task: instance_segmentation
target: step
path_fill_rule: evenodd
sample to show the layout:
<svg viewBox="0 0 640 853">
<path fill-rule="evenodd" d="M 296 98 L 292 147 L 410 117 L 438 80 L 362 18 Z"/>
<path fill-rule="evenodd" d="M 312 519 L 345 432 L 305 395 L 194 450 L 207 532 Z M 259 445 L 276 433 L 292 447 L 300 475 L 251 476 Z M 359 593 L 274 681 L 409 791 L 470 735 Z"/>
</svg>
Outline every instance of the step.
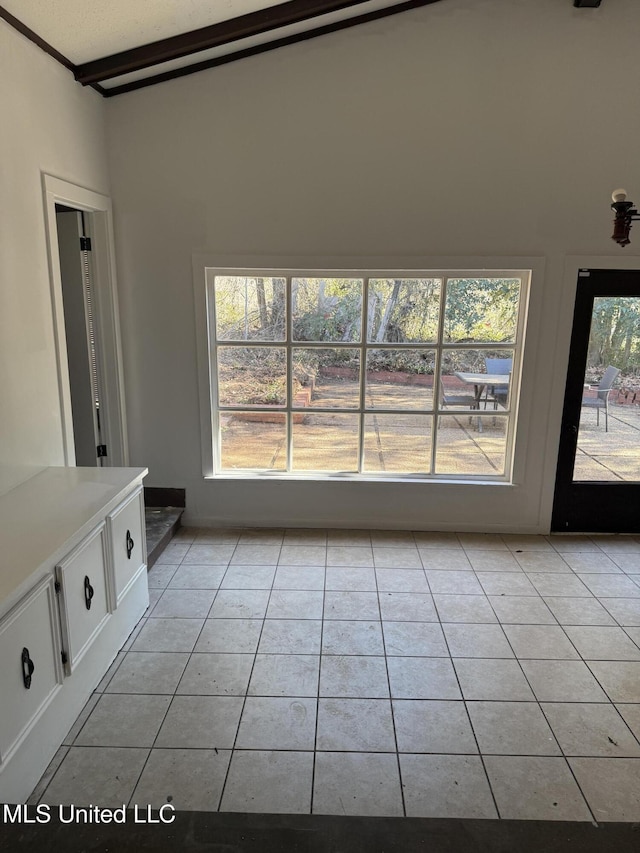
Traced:
<svg viewBox="0 0 640 853">
<path fill-rule="evenodd" d="M 181 525 L 181 518 L 185 508 L 178 507 L 145 507 L 145 519 L 147 546 L 147 564 L 148 570 L 152 567 L 164 549 Z"/>
</svg>

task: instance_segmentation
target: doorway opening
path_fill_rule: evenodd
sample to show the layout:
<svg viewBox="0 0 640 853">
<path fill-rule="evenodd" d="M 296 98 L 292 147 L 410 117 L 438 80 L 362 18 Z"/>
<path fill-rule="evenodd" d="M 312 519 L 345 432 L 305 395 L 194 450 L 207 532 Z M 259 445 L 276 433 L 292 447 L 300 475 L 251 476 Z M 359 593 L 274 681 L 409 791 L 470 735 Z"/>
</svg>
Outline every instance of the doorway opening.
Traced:
<svg viewBox="0 0 640 853">
<path fill-rule="evenodd" d="M 110 200 L 106 197 L 50 176 L 43 176 L 53 314 L 65 464 L 83 466 L 128 465 L 122 364 Z"/>
<path fill-rule="evenodd" d="M 102 466 L 107 459 L 107 446 L 101 439 L 101 378 L 98 371 L 97 352 L 99 346 L 94 315 L 94 290 L 91 257 L 91 240 L 87 233 L 87 222 L 91 214 L 60 204 L 55 205 L 63 301 L 65 334 L 67 352 L 76 465 L 82 466 Z"/>
<path fill-rule="evenodd" d="M 552 525 L 553 531 L 600 532 L 640 532 L 640 519 L 636 509 L 640 495 L 640 270 L 592 270 L 580 270 L 575 305 L 556 480 Z"/>
</svg>

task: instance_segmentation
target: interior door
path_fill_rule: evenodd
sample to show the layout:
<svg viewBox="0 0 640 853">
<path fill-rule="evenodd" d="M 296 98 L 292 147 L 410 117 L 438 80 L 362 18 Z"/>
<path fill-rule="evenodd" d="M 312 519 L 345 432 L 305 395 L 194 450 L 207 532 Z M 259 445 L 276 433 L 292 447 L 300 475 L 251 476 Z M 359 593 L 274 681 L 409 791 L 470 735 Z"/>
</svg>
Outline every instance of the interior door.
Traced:
<svg viewBox="0 0 640 853">
<path fill-rule="evenodd" d="M 101 438 L 100 409 L 101 394 L 97 367 L 96 348 L 97 344 L 94 317 L 94 302 L 91 283 L 91 267 L 89 259 L 90 244 L 84 234 L 84 215 L 81 211 L 56 205 L 56 215 L 64 313 L 64 320 L 70 387 L 76 464 L 80 466 L 102 465 L 104 448 Z"/>
<path fill-rule="evenodd" d="M 608 532 L 640 532 L 640 270 L 581 270 L 579 274 L 567 377 L 551 528 L 555 531 Z"/>
</svg>

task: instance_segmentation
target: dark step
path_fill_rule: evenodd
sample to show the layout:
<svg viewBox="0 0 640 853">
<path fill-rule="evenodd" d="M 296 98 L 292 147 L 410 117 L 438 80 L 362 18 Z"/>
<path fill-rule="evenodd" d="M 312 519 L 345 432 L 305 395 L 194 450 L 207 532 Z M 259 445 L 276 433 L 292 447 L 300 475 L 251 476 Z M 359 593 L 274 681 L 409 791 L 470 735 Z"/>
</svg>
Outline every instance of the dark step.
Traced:
<svg viewBox="0 0 640 853">
<path fill-rule="evenodd" d="M 174 507 L 145 507 L 145 514 L 147 549 L 147 564 L 148 570 L 152 567 L 164 549 L 181 525 L 181 517 L 184 512 L 184 508 Z"/>
</svg>

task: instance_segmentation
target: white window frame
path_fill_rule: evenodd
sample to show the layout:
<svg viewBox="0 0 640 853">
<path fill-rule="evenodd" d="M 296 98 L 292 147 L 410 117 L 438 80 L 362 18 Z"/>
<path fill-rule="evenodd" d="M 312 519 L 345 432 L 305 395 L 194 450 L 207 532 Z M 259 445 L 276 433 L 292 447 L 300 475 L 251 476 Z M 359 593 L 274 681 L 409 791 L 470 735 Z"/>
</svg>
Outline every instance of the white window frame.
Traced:
<svg viewBox="0 0 640 853">
<path fill-rule="evenodd" d="M 432 265 L 381 265 L 364 262 L 339 265 L 326 263 L 274 262 L 235 263 L 205 255 L 193 255 L 201 414 L 201 433 L 203 472 L 205 479 L 358 481 L 493 484 L 514 484 L 515 454 L 523 359 L 532 271 L 531 259 L 518 258 L 519 264 L 495 263 L 491 267 L 478 264 Z M 507 419 L 504 473 L 495 475 L 377 472 L 280 471 L 258 469 L 219 469 L 217 461 L 220 457 L 219 411 L 240 407 L 217 407 L 216 375 L 214 350 L 215 310 L 208 282 L 216 276 L 277 277 L 287 279 L 287 341 L 233 341 L 239 346 L 283 347 L 287 353 L 288 405 L 277 408 L 287 417 L 287 459 L 291 460 L 292 440 L 291 415 L 300 410 L 293 405 L 291 390 L 292 370 L 291 354 L 294 347 L 360 349 L 360 407 L 356 409 L 313 407 L 313 413 L 357 414 L 359 418 L 359 467 L 362 467 L 364 417 L 368 414 L 423 414 L 432 420 L 431 445 L 431 470 L 435 471 L 438 417 L 467 414 L 465 410 L 441 408 L 436 388 L 443 354 L 449 350 L 513 350 L 512 376 L 508 408 L 498 413 Z M 363 310 L 366 314 L 368 280 L 379 278 L 441 278 L 438 340 L 434 342 L 400 344 L 368 342 L 363 332 L 358 342 L 292 341 L 289 303 L 290 279 L 295 278 L 347 278 L 363 280 Z M 442 341 L 447 278 L 519 278 L 521 283 L 516 332 L 513 342 L 496 342 L 446 343 Z M 362 404 L 366 372 L 366 351 L 374 349 L 433 349 L 435 356 L 433 409 L 402 411 L 395 409 L 365 410 Z M 488 409 L 472 413 L 474 418 L 486 419 L 496 417 L 496 412 Z M 250 410 L 275 412 L 274 407 L 251 405 Z M 223 340 L 218 344 L 225 347 L 232 342 Z M 366 329 L 366 315 L 361 323 Z"/>
</svg>

